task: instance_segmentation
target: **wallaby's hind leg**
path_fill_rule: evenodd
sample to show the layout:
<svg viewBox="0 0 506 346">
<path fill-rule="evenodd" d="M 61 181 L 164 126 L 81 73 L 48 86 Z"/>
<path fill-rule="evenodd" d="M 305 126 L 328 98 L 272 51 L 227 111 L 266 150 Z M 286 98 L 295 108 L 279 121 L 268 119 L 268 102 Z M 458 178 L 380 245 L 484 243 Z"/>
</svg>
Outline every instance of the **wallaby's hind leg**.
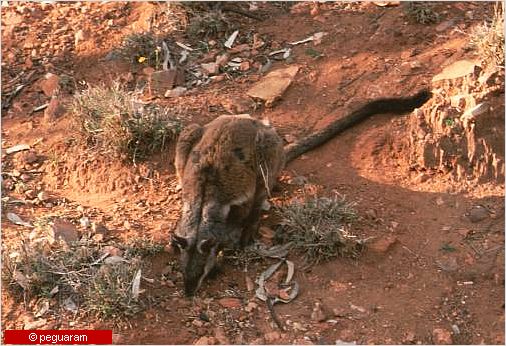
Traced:
<svg viewBox="0 0 506 346">
<path fill-rule="evenodd" d="M 189 154 L 195 145 L 201 138 L 203 134 L 203 127 L 197 124 L 191 124 L 184 129 L 179 136 L 176 146 L 176 151 L 175 162 L 176 172 L 180 185 L 183 175 L 185 166 L 187 162 Z"/>
</svg>

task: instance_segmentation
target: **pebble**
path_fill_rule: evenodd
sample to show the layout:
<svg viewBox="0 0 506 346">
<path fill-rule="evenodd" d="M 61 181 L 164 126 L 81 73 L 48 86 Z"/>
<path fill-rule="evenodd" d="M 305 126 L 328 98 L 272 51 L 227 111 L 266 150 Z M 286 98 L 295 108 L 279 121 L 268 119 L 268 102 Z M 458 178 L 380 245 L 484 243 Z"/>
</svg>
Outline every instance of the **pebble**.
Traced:
<svg viewBox="0 0 506 346">
<path fill-rule="evenodd" d="M 236 308 L 241 306 L 241 300 L 237 298 L 227 297 L 223 298 L 221 298 L 218 302 L 222 307 L 227 308 Z"/>
<path fill-rule="evenodd" d="M 85 217 L 81 217 L 79 221 L 81 226 L 85 228 L 91 227 L 90 226 L 91 224 L 89 218 Z"/>
<path fill-rule="evenodd" d="M 46 319 L 39 319 L 41 320 L 32 321 L 28 321 L 24 323 L 24 329 L 27 330 L 34 330 L 39 329 L 48 323 Z"/>
<path fill-rule="evenodd" d="M 398 241 L 396 237 L 394 236 L 386 236 L 376 240 L 370 244 L 368 246 L 369 249 L 377 253 L 383 254 L 390 250 L 397 242 Z"/>
<path fill-rule="evenodd" d="M 227 336 L 223 328 L 219 327 L 216 327 L 214 331 L 214 336 L 219 343 L 220 344 L 224 345 L 228 345 L 231 344 L 230 340 Z"/>
<path fill-rule="evenodd" d="M 215 345 L 217 340 L 216 339 L 215 337 L 209 336 L 202 336 L 193 344 L 198 345 Z"/>
<path fill-rule="evenodd" d="M 36 197 L 36 192 L 32 189 L 30 189 L 25 191 L 25 196 L 29 199 L 35 199 Z"/>
<path fill-rule="evenodd" d="M 213 62 L 209 63 L 207 63 L 201 64 L 202 69 L 208 74 L 211 75 L 215 75 L 219 73 L 219 66 L 217 63 Z"/>
<path fill-rule="evenodd" d="M 317 302 L 316 302 L 312 312 L 311 315 L 311 320 L 315 321 L 316 322 L 322 322 L 326 320 L 328 318 L 327 317 L 321 306 L 321 303 Z"/>
<path fill-rule="evenodd" d="M 451 334 L 448 330 L 441 328 L 438 328 L 434 329 L 432 334 L 433 336 L 433 340 L 435 344 L 446 345 L 452 344 L 453 342 Z"/>
<path fill-rule="evenodd" d="M 258 304 L 257 304 L 253 302 L 249 302 L 245 308 L 245 311 L 250 313 L 251 312 L 258 308 Z"/>
<path fill-rule="evenodd" d="M 277 341 L 281 338 L 281 334 L 280 333 L 276 331 L 272 331 L 265 334 L 264 337 L 266 343 L 273 343 Z"/>
<path fill-rule="evenodd" d="M 69 222 L 60 219 L 56 220 L 51 228 L 51 236 L 56 240 L 61 239 L 67 243 L 79 240 L 79 235 L 76 226 Z"/>
<path fill-rule="evenodd" d="M 488 218 L 489 214 L 485 207 L 479 206 L 473 206 L 469 212 L 468 216 L 469 220 L 473 223 L 476 223 L 484 220 Z"/>
<path fill-rule="evenodd" d="M 37 198 L 42 202 L 44 202 L 48 200 L 49 199 L 49 195 L 44 191 L 42 191 L 38 193 Z"/>
</svg>

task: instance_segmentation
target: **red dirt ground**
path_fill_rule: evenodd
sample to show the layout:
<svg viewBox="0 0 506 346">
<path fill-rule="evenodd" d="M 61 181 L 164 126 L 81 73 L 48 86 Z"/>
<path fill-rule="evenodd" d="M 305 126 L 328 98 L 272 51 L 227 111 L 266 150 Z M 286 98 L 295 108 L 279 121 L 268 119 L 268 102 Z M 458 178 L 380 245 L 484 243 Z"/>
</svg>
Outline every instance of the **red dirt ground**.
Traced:
<svg viewBox="0 0 506 346">
<path fill-rule="evenodd" d="M 116 324 L 62 314 L 47 318 L 52 329 L 114 328 L 116 344 L 193 344 L 204 336 L 215 337 L 207 342 L 278 344 L 334 344 L 338 341 L 381 344 L 449 343 L 462 344 L 504 344 L 504 185 L 480 186 L 457 194 L 451 183 L 435 180 L 417 184 L 408 169 L 392 161 L 387 142 L 396 140 L 395 125 L 403 120 L 384 115 L 371 118 L 289 164 L 284 175 L 305 177 L 319 188 L 319 195 L 341 194 L 355 203 L 360 219 L 353 232 L 365 237 L 376 237 L 378 246 L 372 247 L 356 260 L 342 258 L 301 271 L 303 262 L 292 253 L 301 294 L 291 303 L 274 307 L 280 320 L 288 325 L 285 332 L 277 330 L 265 305 L 246 289 L 245 277 L 254 278 L 268 266 L 265 261 L 247 269 L 228 263 L 221 275 L 205 284 L 198 298 L 191 302 L 181 295 L 181 281 L 173 266 L 175 255 L 165 252 L 151 259 L 149 276 L 154 279 L 143 294 L 156 303 L 127 323 Z M 2 10 L 2 84 L 6 84 L 20 72 L 36 71 L 32 81 L 2 116 L 2 171 L 22 170 L 18 154 L 6 156 L 4 149 L 19 143 L 33 143 L 42 138 L 33 148 L 44 160 L 28 184 L 46 191 L 57 199 L 65 198 L 69 203 L 48 208 L 41 206 L 7 206 L 2 213 L 2 241 L 6 250 L 27 230 L 9 223 L 5 217 L 6 209 L 28 220 L 48 213 L 64 215 L 66 211 L 83 205 L 89 217 L 104 223 L 117 239 L 148 235 L 166 245 L 179 209 L 173 165 L 173 148 L 137 166 L 112 161 L 78 147 L 64 144 L 70 136 L 68 114 L 50 126 L 43 121 L 42 111 L 31 114 L 27 111 L 48 101 L 34 82 L 47 72 L 71 74 L 76 80 L 84 80 L 91 85 L 119 78 L 129 79 L 130 65 L 104 61 L 103 57 L 129 32 L 145 30 L 150 14 L 167 5 L 150 3 L 64 4 L 10 4 Z M 316 60 L 304 52 L 313 44 L 295 46 L 293 50 L 294 62 L 302 66 L 292 85 L 274 107 L 251 111 L 254 117 L 268 117 L 282 135 L 301 136 L 329 122 L 364 100 L 380 96 L 412 94 L 430 81 L 443 67 L 459 59 L 474 57 L 474 52 L 465 48 L 466 32 L 492 14 L 492 4 L 450 3 L 436 6 L 442 22 L 453 21 L 445 28 L 436 24 L 424 25 L 411 22 L 405 16 L 401 6 L 385 8 L 366 3 L 326 4 L 316 10 L 309 4 L 300 4 L 290 13 L 273 4 L 262 4 L 259 10 L 269 18 L 260 22 L 236 15 L 229 16 L 246 28 L 278 43 L 297 41 L 321 30 L 329 33 L 315 49 L 324 55 Z M 187 122 L 205 123 L 225 112 L 223 102 L 242 95 L 259 77 L 254 71 L 235 78 L 218 81 L 176 99 L 161 99 L 156 102 L 183 111 Z M 33 311 L 14 301 L 2 290 L 2 324 L 4 329 L 23 328 L 25 320 L 34 320 Z M 474 224 L 465 215 L 476 204 L 488 208 L 491 217 Z M 241 300 L 240 307 L 222 308 L 217 301 L 232 289 Z M 276 198 L 284 200 L 302 193 L 297 187 L 284 183 Z M 329 320 L 321 322 L 310 319 L 315 302 L 320 302 Z M 90 30 L 89 39 L 73 48 L 74 33 L 77 29 Z M 160 277 L 169 267 L 176 286 L 167 285 Z M 211 322 L 198 321 L 199 313 L 206 312 Z M 244 310 L 250 301 L 259 305 L 251 312 Z M 3 195 L 20 196 L 3 188 Z M 421 67 L 414 70 L 408 66 L 415 61 Z M 47 60 L 33 58 L 49 52 Z M 448 243 L 455 252 L 441 250 Z M 273 68 L 285 66 L 285 62 L 275 62 Z M 264 224 L 274 223 L 268 213 Z M 438 338 L 438 328 L 448 337 Z"/>
</svg>

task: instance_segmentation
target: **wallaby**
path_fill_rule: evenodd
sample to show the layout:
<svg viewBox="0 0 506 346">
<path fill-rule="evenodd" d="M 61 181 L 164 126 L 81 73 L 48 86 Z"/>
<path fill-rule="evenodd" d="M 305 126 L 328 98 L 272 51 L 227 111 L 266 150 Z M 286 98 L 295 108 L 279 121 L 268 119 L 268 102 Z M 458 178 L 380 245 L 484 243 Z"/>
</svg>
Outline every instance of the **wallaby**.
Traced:
<svg viewBox="0 0 506 346">
<path fill-rule="evenodd" d="M 193 296 L 209 273 L 214 267 L 219 249 L 242 247 L 250 243 L 258 229 L 262 205 L 270 193 L 280 172 L 288 162 L 329 140 L 337 134 L 372 115 L 382 113 L 392 113 L 399 114 L 410 112 L 424 104 L 433 95 L 427 90 L 423 90 L 410 97 L 384 98 L 370 101 L 355 111 L 334 121 L 324 128 L 290 145 L 283 147 L 283 141 L 269 124 L 245 115 L 231 116 L 221 116 L 204 126 L 193 124 L 185 128 L 180 135 L 176 147 L 175 167 L 179 183 L 182 188 L 182 213 L 172 240 L 181 249 L 181 263 L 184 279 L 184 287 L 186 296 Z"/>
</svg>

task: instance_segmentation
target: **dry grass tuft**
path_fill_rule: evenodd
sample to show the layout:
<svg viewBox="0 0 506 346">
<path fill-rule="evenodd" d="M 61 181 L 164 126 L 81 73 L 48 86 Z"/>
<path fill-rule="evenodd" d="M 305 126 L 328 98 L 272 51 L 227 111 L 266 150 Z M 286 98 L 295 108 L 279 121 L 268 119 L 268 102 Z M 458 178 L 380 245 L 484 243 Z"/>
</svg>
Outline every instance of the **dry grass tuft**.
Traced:
<svg viewBox="0 0 506 346">
<path fill-rule="evenodd" d="M 134 161 L 141 160 L 156 152 L 163 150 L 170 141 L 175 140 L 182 127 L 181 122 L 175 117 L 170 115 L 167 110 L 154 105 L 147 105 L 142 103 L 135 98 L 134 94 L 123 89 L 119 83 L 115 83 L 110 87 L 98 86 L 89 88 L 75 96 L 71 105 L 72 115 L 79 130 L 84 136 L 88 145 L 122 158 Z"/>
<path fill-rule="evenodd" d="M 348 202 L 342 197 L 335 197 L 331 198 L 321 197 L 312 197 L 306 200 L 294 202 L 279 208 L 278 213 L 281 217 L 281 234 L 286 237 L 285 241 L 292 242 L 295 249 L 301 250 L 306 261 L 311 264 L 323 262 L 339 256 L 357 256 L 363 247 L 363 242 L 349 232 L 350 224 L 356 220 L 357 216 L 352 204 Z"/>
<path fill-rule="evenodd" d="M 505 63 L 504 56 L 504 8 L 502 3 L 498 3 L 495 7 L 494 15 L 490 21 L 476 27 L 470 35 L 470 43 L 476 50 L 486 65 L 493 67 L 499 67 L 503 68 Z"/>
<path fill-rule="evenodd" d="M 102 243 L 97 243 L 84 236 L 78 241 L 67 243 L 60 240 L 53 242 L 44 237 L 37 237 L 33 239 L 23 239 L 18 249 L 2 252 L 2 280 L 7 292 L 15 299 L 26 304 L 30 301 L 50 300 L 54 311 L 68 311 L 104 319 L 122 320 L 135 314 L 143 309 L 144 302 L 133 287 L 134 278 L 143 268 L 143 254 L 151 255 L 161 252 L 162 246 L 149 240 L 140 240 L 124 245 L 114 246 L 122 252 L 121 256 L 112 256 L 107 252 Z M 36 224 L 42 234 L 50 223 L 49 218 Z"/>
</svg>

